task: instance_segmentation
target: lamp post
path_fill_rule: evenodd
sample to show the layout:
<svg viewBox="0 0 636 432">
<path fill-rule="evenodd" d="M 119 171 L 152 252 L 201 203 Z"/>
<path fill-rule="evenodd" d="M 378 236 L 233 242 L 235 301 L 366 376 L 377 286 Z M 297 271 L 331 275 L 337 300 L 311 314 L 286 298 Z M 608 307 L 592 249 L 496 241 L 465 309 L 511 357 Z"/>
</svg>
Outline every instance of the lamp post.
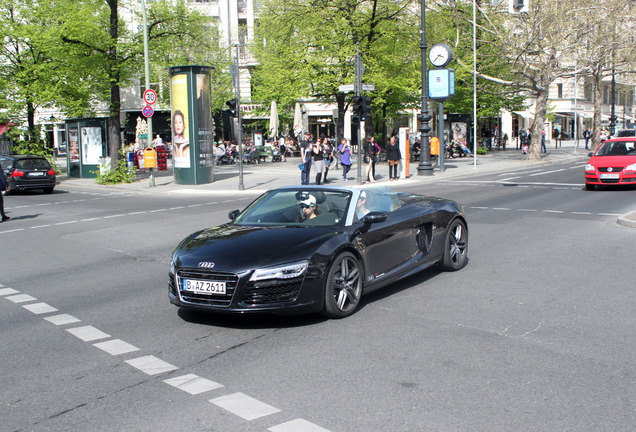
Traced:
<svg viewBox="0 0 636 432">
<path fill-rule="evenodd" d="M 426 35 L 425 8 L 426 0 L 421 0 L 421 41 L 420 45 L 421 53 L 421 68 L 422 90 L 422 110 L 418 117 L 420 124 L 419 128 L 421 141 L 420 161 L 417 168 L 419 176 L 429 175 L 433 175 L 433 167 L 430 160 L 430 150 L 429 133 L 431 129 L 429 123 L 432 117 L 428 110 L 427 67 L 427 50 Z"/>
</svg>

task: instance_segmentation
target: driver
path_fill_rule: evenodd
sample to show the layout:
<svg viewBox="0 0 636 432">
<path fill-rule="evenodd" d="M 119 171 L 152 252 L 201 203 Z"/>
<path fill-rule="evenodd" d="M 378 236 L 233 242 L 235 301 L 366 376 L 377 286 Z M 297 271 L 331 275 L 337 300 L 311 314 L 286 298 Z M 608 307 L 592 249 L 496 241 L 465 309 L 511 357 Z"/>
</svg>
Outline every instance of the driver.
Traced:
<svg viewBox="0 0 636 432">
<path fill-rule="evenodd" d="M 315 218 L 319 214 L 319 210 L 316 206 L 316 199 L 313 195 L 309 194 L 298 204 L 301 212 L 301 219 L 304 221 Z"/>
<path fill-rule="evenodd" d="M 362 191 L 359 196 L 356 205 L 356 214 L 358 218 L 358 219 L 362 219 L 364 216 L 370 212 L 370 210 L 366 208 L 366 200 L 367 196 L 365 191 Z"/>
</svg>

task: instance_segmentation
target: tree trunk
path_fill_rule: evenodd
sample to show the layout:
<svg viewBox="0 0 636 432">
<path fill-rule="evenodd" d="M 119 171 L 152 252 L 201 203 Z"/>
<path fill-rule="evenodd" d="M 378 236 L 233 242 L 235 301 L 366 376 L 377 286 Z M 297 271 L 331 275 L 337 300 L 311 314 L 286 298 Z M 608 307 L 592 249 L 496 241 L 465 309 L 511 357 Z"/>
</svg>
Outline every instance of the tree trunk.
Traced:
<svg viewBox="0 0 636 432">
<path fill-rule="evenodd" d="M 535 116 L 531 131 L 532 135 L 528 155 L 529 160 L 541 160 L 541 143 L 545 118 L 547 107 L 549 93 L 548 92 L 548 86 L 545 86 L 538 92 L 535 107 Z"/>
<path fill-rule="evenodd" d="M 601 90 L 602 70 L 602 66 L 598 66 L 592 73 L 593 81 L 593 87 L 594 109 L 591 142 L 590 151 L 594 152 L 600 146 L 601 118 L 601 112 L 602 94 Z"/>
<path fill-rule="evenodd" d="M 108 51 L 111 67 L 109 75 L 111 85 L 110 94 L 109 124 L 108 131 L 110 158 L 111 156 L 111 168 L 115 170 L 119 158 L 120 142 L 120 113 L 121 107 L 119 77 L 119 72 L 117 62 L 118 16 L 118 0 L 108 0 L 108 4 L 110 8 L 110 32 L 111 44 Z"/>
</svg>

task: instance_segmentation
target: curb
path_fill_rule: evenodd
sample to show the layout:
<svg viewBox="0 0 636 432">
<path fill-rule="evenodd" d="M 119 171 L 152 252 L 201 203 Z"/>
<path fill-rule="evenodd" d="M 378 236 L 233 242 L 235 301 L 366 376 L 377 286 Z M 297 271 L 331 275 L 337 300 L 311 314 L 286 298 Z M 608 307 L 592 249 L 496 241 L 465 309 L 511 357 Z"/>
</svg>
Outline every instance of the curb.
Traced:
<svg viewBox="0 0 636 432">
<path fill-rule="evenodd" d="M 636 228 L 636 211 L 635 211 L 618 217 L 617 222 L 618 224 L 623 226 L 632 228 Z"/>
</svg>

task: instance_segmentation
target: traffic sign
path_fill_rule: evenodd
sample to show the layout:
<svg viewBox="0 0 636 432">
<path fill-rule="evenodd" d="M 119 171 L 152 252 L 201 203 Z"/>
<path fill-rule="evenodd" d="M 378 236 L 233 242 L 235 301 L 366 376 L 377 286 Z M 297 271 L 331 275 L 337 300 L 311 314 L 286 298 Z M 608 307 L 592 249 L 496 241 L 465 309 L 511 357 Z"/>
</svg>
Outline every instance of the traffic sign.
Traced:
<svg viewBox="0 0 636 432">
<path fill-rule="evenodd" d="M 339 92 L 347 93 L 348 92 L 354 91 L 354 84 L 347 84 L 343 85 L 340 85 L 339 88 Z"/>
<path fill-rule="evenodd" d="M 157 100 L 157 95 L 155 91 L 151 89 L 147 89 L 143 94 L 143 98 L 144 102 L 148 105 L 153 105 Z"/>
<path fill-rule="evenodd" d="M 151 117 L 153 116 L 154 112 L 153 108 L 150 106 L 145 106 L 142 111 L 143 114 L 146 118 Z"/>
</svg>

